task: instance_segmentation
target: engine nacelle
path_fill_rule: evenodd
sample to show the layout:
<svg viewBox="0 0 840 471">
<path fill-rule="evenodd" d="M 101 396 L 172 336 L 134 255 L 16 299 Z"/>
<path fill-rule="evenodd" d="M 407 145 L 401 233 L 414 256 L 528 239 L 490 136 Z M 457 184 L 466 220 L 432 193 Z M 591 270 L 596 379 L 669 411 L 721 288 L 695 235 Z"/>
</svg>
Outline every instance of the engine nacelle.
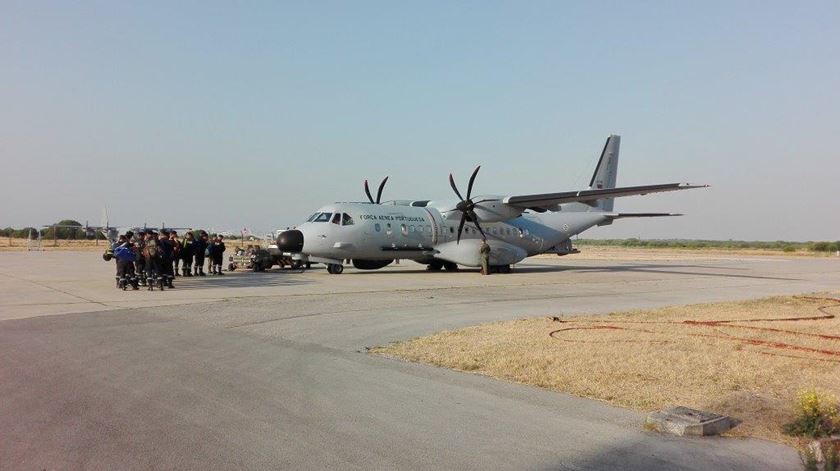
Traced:
<svg viewBox="0 0 840 471">
<path fill-rule="evenodd" d="M 505 197 L 496 195 L 485 195 L 470 198 L 475 204 L 473 209 L 480 222 L 499 222 L 508 220 L 520 216 L 525 209 L 506 204 L 501 200 Z M 450 221 L 458 221 L 463 213 L 457 209 L 459 204 L 458 200 L 447 200 L 443 201 L 431 201 L 425 204 L 439 210 L 444 218 Z"/>
<path fill-rule="evenodd" d="M 476 202 L 474 210 L 480 222 L 496 222 L 505 221 L 519 216 L 523 213 L 524 209 L 506 204 L 502 202 L 501 198 L 495 197 L 487 197 L 478 196 L 471 198 Z"/>
</svg>

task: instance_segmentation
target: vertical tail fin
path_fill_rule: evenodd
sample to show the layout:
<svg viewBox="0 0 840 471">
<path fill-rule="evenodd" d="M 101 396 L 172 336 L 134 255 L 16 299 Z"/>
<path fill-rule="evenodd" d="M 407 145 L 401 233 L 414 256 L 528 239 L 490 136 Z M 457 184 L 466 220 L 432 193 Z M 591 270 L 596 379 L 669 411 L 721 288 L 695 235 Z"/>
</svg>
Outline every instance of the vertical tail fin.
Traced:
<svg viewBox="0 0 840 471">
<path fill-rule="evenodd" d="M 602 189 L 615 188 L 617 179 L 617 169 L 619 153 L 620 140 L 620 136 L 616 135 L 610 135 L 607 139 L 599 160 L 590 182 L 590 189 Z M 605 198 L 597 201 L 597 207 L 604 211 L 613 211 L 614 198 Z"/>
</svg>

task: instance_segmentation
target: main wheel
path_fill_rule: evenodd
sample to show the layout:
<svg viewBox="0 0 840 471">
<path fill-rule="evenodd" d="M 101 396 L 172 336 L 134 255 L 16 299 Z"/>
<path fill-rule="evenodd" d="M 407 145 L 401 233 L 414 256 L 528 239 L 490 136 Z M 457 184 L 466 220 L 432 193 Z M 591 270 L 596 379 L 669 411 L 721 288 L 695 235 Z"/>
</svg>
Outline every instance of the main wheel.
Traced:
<svg viewBox="0 0 840 471">
<path fill-rule="evenodd" d="M 344 269 L 342 264 L 328 264 L 327 269 L 330 274 L 339 274 L 343 273 L 343 269 Z"/>
<path fill-rule="evenodd" d="M 449 272 L 454 272 L 459 270 L 457 269 L 459 269 L 457 264 L 452 262 L 444 262 L 443 265 L 444 269 Z"/>
<path fill-rule="evenodd" d="M 427 271 L 439 271 L 443 268 L 444 264 L 443 262 L 438 260 L 435 260 L 427 264 Z"/>
</svg>

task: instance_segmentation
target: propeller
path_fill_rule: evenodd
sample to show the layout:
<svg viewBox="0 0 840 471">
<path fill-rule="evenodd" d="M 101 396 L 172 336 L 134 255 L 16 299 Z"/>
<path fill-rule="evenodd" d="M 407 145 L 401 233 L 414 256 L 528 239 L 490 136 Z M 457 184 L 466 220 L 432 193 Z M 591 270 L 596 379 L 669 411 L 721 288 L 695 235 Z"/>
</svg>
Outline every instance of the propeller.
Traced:
<svg viewBox="0 0 840 471">
<path fill-rule="evenodd" d="M 467 197 L 463 198 L 456 185 L 452 174 L 449 175 L 449 181 L 452 188 L 461 201 L 457 204 L 455 209 L 462 212 L 457 234 L 457 243 L 459 244 L 461 236 L 464 226 L 467 221 L 473 222 L 479 231 L 485 239 L 486 236 L 478 221 L 478 218 L 474 210 L 477 203 L 471 200 L 471 195 L 475 179 L 480 168 L 479 165 L 473 172 L 469 180 L 467 191 Z"/>
<path fill-rule="evenodd" d="M 385 185 L 389 177 L 387 175 L 380 184 L 378 188 L 376 200 L 374 200 L 371 194 L 367 178 L 364 182 L 364 186 L 365 192 L 371 204 L 380 204 L 381 200 L 382 193 Z"/>
</svg>

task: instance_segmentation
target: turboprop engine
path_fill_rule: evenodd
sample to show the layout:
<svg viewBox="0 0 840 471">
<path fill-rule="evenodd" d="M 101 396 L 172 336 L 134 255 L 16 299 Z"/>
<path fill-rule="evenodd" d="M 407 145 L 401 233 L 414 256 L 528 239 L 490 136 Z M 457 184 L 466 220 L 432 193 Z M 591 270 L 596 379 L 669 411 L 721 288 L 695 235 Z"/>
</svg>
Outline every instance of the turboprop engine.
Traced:
<svg viewBox="0 0 840 471">
<path fill-rule="evenodd" d="M 480 165 L 473 172 L 469 180 L 466 199 L 462 195 L 456 185 L 452 174 L 448 175 L 451 187 L 460 200 L 454 208 L 445 212 L 447 219 L 455 219 L 460 212 L 460 219 L 456 243 L 459 244 L 463 229 L 466 222 L 472 222 L 483 236 L 486 237 L 479 222 L 499 222 L 519 216 L 524 210 L 503 203 L 501 197 L 497 196 L 472 197 L 472 190 Z"/>
<path fill-rule="evenodd" d="M 523 208 L 516 207 L 503 203 L 501 197 L 495 196 L 478 196 L 474 198 L 475 202 L 472 211 L 481 222 L 498 222 L 508 220 L 519 216 L 524 212 Z"/>
</svg>

